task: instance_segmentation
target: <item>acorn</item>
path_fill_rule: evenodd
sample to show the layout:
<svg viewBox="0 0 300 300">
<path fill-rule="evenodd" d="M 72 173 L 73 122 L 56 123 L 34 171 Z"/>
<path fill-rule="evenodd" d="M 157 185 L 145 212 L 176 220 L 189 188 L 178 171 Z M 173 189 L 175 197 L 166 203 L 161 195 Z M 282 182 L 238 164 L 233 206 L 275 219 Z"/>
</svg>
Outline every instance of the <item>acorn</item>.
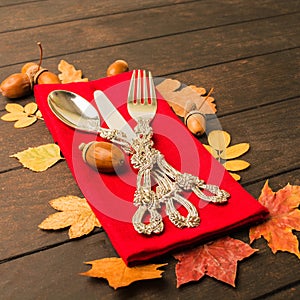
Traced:
<svg viewBox="0 0 300 300">
<path fill-rule="evenodd" d="M 56 74 L 53 73 L 48 71 L 47 69 L 42 68 L 35 74 L 34 79 L 34 83 L 37 84 L 48 84 L 61 83 L 61 82 Z"/>
<path fill-rule="evenodd" d="M 115 145 L 111 143 L 105 142 L 98 142 L 94 141 L 87 144 L 80 144 L 79 148 L 82 152 L 82 156 L 84 161 L 91 167 L 96 170 L 102 173 L 111 173 L 115 172 L 124 166 L 125 159 L 124 154 L 120 149 L 120 148 Z"/>
<path fill-rule="evenodd" d="M 187 101 L 185 107 L 186 114 L 184 118 L 184 123 L 187 127 L 193 134 L 197 136 L 201 136 L 205 132 L 206 128 L 206 119 L 204 114 L 203 114 L 198 110 L 197 109 L 196 104 L 191 101 Z"/>
<path fill-rule="evenodd" d="M 123 73 L 128 71 L 129 70 L 128 63 L 124 60 L 117 60 L 111 64 L 108 68 L 106 73 L 108 77 Z"/>
<path fill-rule="evenodd" d="M 192 110 L 194 111 L 190 111 L 186 116 L 185 115 L 184 122 L 187 127 L 193 134 L 197 136 L 201 136 L 205 132 L 206 128 L 206 122 L 205 115 L 199 112 L 200 111 Z"/>
<path fill-rule="evenodd" d="M 16 73 L 11 75 L 4 80 L 2 82 L 0 86 L 0 91 L 4 97 L 11 98 L 11 99 L 15 98 L 19 98 L 27 95 L 31 93 L 33 83 L 32 82 L 29 76 L 25 73 Z"/>
</svg>

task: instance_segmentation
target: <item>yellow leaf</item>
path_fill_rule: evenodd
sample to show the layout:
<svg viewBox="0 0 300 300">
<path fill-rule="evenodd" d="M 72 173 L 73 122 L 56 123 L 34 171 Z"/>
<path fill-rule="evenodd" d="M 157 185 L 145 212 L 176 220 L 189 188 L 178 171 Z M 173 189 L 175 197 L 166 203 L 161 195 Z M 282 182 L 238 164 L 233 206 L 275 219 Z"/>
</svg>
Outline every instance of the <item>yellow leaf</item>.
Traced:
<svg viewBox="0 0 300 300">
<path fill-rule="evenodd" d="M 37 121 L 37 117 L 35 116 L 25 116 L 27 117 L 23 117 L 18 120 L 14 125 L 15 128 L 22 128 L 27 127 L 31 125 Z"/>
<path fill-rule="evenodd" d="M 208 136 L 208 142 L 210 146 L 216 150 L 223 151 L 230 143 L 231 137 L 230 139 L 230 134 L 225 131 L 219 130 L 213 130 L 215 131 L 211 131 Z"/>
<path fill-rule="evenodd" d="M 84 263 L 92 265 L 92 267 L 89 271 L 79 274 L 82 275 L 92 277 L 103 278 L 107 279 L 110 286 L 116 289 L 120 287 L 128 286 L 133 282 L 141 280 L 152 279 L 157 278 L 161 278 L 164 271 L 157 269 L 168 264 L 152 264 L 128 268 L 121 258 L 112 257 L 110 258 L 105 258 Z"/>
<path fill-rule="evenodd" d="M 230 160 L 232 161 L 228 161 L 223 164 L 226 169 L 230 171 L 237 171 L 245 169 L 251 165 L 247 162 L 243 160 Z"/>
<path fill-rule="evenodd" d="M 211 146 L 204 144 L 203 145 L 206 149 L 207 150 L 209 151 L 211 155 L 215 158 L 218 158 L 219 156 L 216 150 L 211 147 Z"/>
<path fill-rule="evenodd" d="M 86 78 L 82 78 L 82 71 L 80 70 L 76 70 L 75 67 L 64 60 L 61 60 L 59 64 L 58 65 L 58 70 L 62 73 L 58 75 L 58 76 L 62 83 L 79 82 L 86 82 L 89 80 Z"/>
<path fill-rule="evenodd" d="M 241 178 L 241 176 L 235 173 L 233 173 L 229 172 L 230 175 L 237 181 L 239 181 Z"/>
<path fill-rule="evenodd" d="M 9 112 L 23 112 L 24 110 L 23 106 L 19 105 L 21 104 L 12 103 L 8 103 L 5 107 L 5 109 Z"/>
<path fill-rule="evenodd" d="M 49 203 L 52 207 L 60 212 L 55 213 L 47 217 L 38 227 L 45 230 L 56 230 L 65 228 L 71 226 L 68 233 L 70 239 L 80 237 L 89 233 L 96 227 L 101 227 L 101 225 L 88 204 L 85 198 L 81 198 L 74 196 L 68 195 L 70 196 L 60 197 L 49 201 Z"/>
<path fill-rule="evenodd" d="M 24 110 L 28 115 L 32 115 L 33 114 L 37 111 L 38 107 L 36 103 L 32 102 L 27 104 L 26 104 L 24 108 Z"/>
<path fill-rule="evenodd" d="M 24 167 L 28 168 L 33 171 L 39 172 L 43 171 L 47 169 L 53 165 L 62 158 L 60 155 L 60 151 L 59 147 L 55 144 L 48 144 L 32 148 L 31 147 L 26 150 L 17 153 L 10 156 L 17 158 Z"/>
<path fill-rule="evenodd" d="M 240 156 L 249 150 L 250 146 L 248 143 L 242 143 L 238 144 L 231 146 L 227 148 L 222 152 L 220 156 L 221 158 L 226 160 L 228 159 L 232 159 Z"/>
<path fill-rule="evenodd" d="M 37 226 L 40 228 L 46 230 L 55 230 L 62 229 L 66 227 L 68 227 L 72 225 L 76 219 L 77 215 L 75 214 L 73 214 L 69 211 L 65 211 L 67 212 L 59 212 L 52 214 L 45 219 L 42 223 Z"/>
<path fill-rule="evenodd" d="M 16 121 L 20 119 L 20 118 L 27 117 L 27 114 L 23 112 L 11 112 L 9 113 L 8 113 L 2 116 L 1 119 L 4 121 Z"/>
</svg>

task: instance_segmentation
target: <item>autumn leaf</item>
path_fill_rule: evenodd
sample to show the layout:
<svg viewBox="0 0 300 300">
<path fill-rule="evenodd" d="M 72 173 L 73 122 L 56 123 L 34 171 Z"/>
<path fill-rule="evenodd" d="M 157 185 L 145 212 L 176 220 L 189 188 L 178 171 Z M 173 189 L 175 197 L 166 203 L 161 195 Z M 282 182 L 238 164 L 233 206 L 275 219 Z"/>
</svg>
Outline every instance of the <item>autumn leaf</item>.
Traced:
<svg viewBox="0 0 300 300">
<path fill-rule="evenodd" d="M 82 71 L 80 70 L 76 70 L 75 67 L 64 60 L 61 60 L 59 64 L 58 65 L 58 70 L 62 73 L 58 75 L 58 76 L 62 83 L 79 82 L 87 82 L 88 80 L 88 78 L 82 78 Z"/>
<path fill-rule="evenodd" d="M 209 133 L 208 137 L 208 141 L 209 145 L 203 145 L 212 155 L 215 158 L 229 171 L 238 171 L 243 170 L 249 167 L 250 165 L 248 162 L 240 159 L 234 159 L 242 155 L 248 151 L 251 146 L 247 143 L 242 143 L 231 146 L 229 146 L 231 141 L 231 137 L 229 133 L 225 131 L 221 130 L 214 130 Z M 230 172 L 231 176 L 236 180 L 240 180 L 240 175 Z"/>
<path fill-rule="evenodd" d="M 60 155 L 60 149 L 58 145 L 54 144 L 48 144 L 35 147 L 31 147 L 26 150 L 17 153 L 10 156 L 17 158 L 24 167 L 28 168 L 33 171 L 38 172 L 44 171 L 46 170 L 60 160 L 63 159 Z"/>
<path fill-rule="evenodd" d="M 215 98 L 203 96 L 207 92 L 204 88 L 193 86 L 186 86 L 181 89 L 181 84 L 179 81 L 171 79 L 166 79 L 158 84 L 156 88 L 169 104 L 177 115 L 183 117 L 187 114 L 187 103 L 192 102 L 197 110 L 204 114 L 212 114 L 216 112 L 216 106 L 213 102 Z"/>
<path fill-rule="evenodd" d="M 157 269 L 168 264 L 152 264 L 140 266 L 132 267 L 127 267 L 121 258 L 112 257 L 110 258 L 105 258 L 84 263 L 86 264 L 90 264 L 93 266 L 89 271 L 79 274 L 82 275 L 91 277 L 104 278 L 108 280 L 109 285 L 115 289 L 122 287 L 127 286 L 136 281 L 150 279 L 161 278 L 164 271 Z"/>
<path fill-rule="evenodd" d="M 297 237 L 293 234 L 293 230 L 300 230 L 300 212 L 299 208 L 300 202 L 300 186 L 295 186 L 288 184 L 282 189 L 274 193 L 266 181 L 258 201 L 268 209 L 270 213 L 269 219 L 265 222 L 257 226 L 251 228 L 249 233 L 250 243 L 263 236 L 267 241 L 269 246 L 274 254 L 278 251 L 286 251 L 294 254 L 300 259 L 299 245 Z"/>
<path fill-rule="evenodd" d="M 216 241 L 199 246 L 190 250 L 175 254 L 174 257 L 179 261 L 176 266 L 177 287 L 181 286 L 181 285 L 191 281 L 198 281 L 205 275 L 209 276 L 226 283 L 235 286 L 235 281 L 237 269 L 237 262 L 240 261 L 256 252 L 258 250 L 252 248 L 247 244 L 241 241 L 229 237 L 225 237 Z"/>
<path fill-rule="evenodd" d="M 74 196 L 65 196 L 49 201 L 49 204 L 55 209 L 59 211 L 59 212 L 52 214 L 45 219 L 42 223 L 37 226 L 41 229 L 48 230 L 56 230 L 65 228 L 70 227 L 68 234 L 70 239 L 76 238 L 80 237 L 89 233 L 96 227 L 101 227 L 101 225 L 93 212 L 90 207 L 85 198 L 81 198 Z"/>
<path fill-rule="evenodd" d="M 42 116 L 40 112 L 36 103 L 32 102 L 29 103 L 24 106 L 26 107 L 24 107 L 19 104 L 14 103 L 10 103 L 5 106 L 5 108 L 8 113 L 5 114 L 0 118 L 4 121 L 16 121 L 14 125 L 15 128 L 22 128 L 27 127 L 34 123 L 39 119 L 42 119 Z"/>
</svg>

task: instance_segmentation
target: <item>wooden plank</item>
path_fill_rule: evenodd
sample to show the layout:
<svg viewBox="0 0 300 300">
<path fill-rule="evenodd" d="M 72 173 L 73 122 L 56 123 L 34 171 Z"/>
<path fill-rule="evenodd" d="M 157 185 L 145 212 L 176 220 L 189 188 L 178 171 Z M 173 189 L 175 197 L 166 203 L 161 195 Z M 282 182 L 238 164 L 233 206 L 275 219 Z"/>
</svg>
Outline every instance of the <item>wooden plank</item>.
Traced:
<svg viewBox="0 0 300 300">
<path fill-rule="evenodd" d="M 83 262 L 116 255 L 104 233 L 100 233 L 83 239 L 74 241 L 49 249 L 13 260 L 0 265 L 0 270 L 2 277 L 0 284 L 3 299 L 37 299 L 41 298 L 48 299 L 84 299 L 114 299 L 118 297 L 124 299 L 164 299 L 168 298 L 181 299 L 194 299 L 200 295 L 204 298 L 217 299 L 222 295 L 222 299 L 252 299 L 269 293 L 277 289 L 282 289 L 300 278 L 299 268 L 295 267 L 300 263 L 295 255 L 284 253 L 273 255 L 266 245 L 265 241 L 259 240 L 252 245 L 261 251 L 239 264 L 236 283 L 237 287 L 233 288 L 227 285 L 207 276 L 198 282 L 187 284 L 177 290 L 174 270 L 176 262 L 170 255 L 154 260 L 158 263 L 166 262 L 170 264 L 164 268 L 165 272 L 162 279 L 137 282 L 128 287 L 115 291 L 106 284 L 105 280 L 86 278 L 77 274 L 88 270 L 90 266 L 84 266 Z M 270 183 L 273 187 L 285 184 L 288 178 L 299 178 L 300 171 L 298 170 L 271 179 Z M 247 242 L 247 230 L 243 230 L 237 237 Z M 260 189 L 262 182 L 250 186 L 256 191 Z M 54 233 L 48 233 L 49 241 Z"/>
<path fill-rule="evenodd" d="M 0 34 L 0 38 L 3 44 L 0 56 L 2 66 L 10 65 L 32 60 L 36 61 L 39 56 L 34 42 L 41 40 L 45 49 L 45 57 L 62 56 L 66 54 L 98 49 L 130 43 L 131 51 L 143 61 L 148 57 L 152 59 L 152 63 L 159 63 L 158 58 L 162 56 L 167 56 L 169 60 L 169 65 L 179 65 L 187 60 L 193 61 L 193 67 L 204 66 L 201 58 L 209 53 L 215 62 L 206 61 L 206 64 L 226 61 L 280 50 L 299 46 L 300 29 L 299 24 L 299 14 L 285 15 L 272 18 L 214 28 L 214 27 L 204 30 L 196 28 L 203 28 L 201 17 L 193 16 L 189 18 L 185 17 L 188 12 L 192 14 L 194 10 L 187 11 L 178 9 L 178 6 L 172 6 L 147 10 L 141 16 L 139 12 L 132 12 L 125 15 L 114 15 L 99 18 L 82 20 L 59 24 L 50 25 L 45 27 Z M 182 57 L 181 62 L 175 61 L 178 57 L 178 51 Z M 261 32 L 257 36 L 257 27 Z M 22 51 L 13 51 L 13 49 L 22 49 Z M 121 55 L 126 58 L 126 52 Z M 134 22 L 127 21 L 134 18 Z"/>
<path fill-rule="evenodd" d="M 8 6 L 17 6 L 19 5 L 28 4 L 26 5 L 38 2 L 46 1 L 48 0 L 1 0 L 0 8 L 6 8 Z"/>
<path fill-rule="evenodd" d="M 209 89 L 214 86 L 214 94 L 219 116 L 241 111 L 291 98 L 298 97 L 300 94 L 298 79 L 300 75 L 300 49 L 280 52 L 241 60 L 202 68 L 168 76 L 178 80 L 187 84 L 193 84 L 205 87 Z"/>
<path fill-rule="evenodd" d="M 65 162 L 62 161 L 46 171 L 47 172 L 36 173 L 26 169 L 22 169 L 0 174 L 1 182 L 1 199 L 0 197 L 1 209 L 0 229 L 1 235 L 0 260 L 6 259 L 12 256 L 17 256 L 23 253 L 46 246 L 50 243 L 53 244 L 68 240 L 67 231 L 49 233 L 38 229 L 38 225 L 49 215 L 56 212 L 48 203 L 52 199 L 63 196 L 72 195 L 83 197 L 71 174 Z"/>
<path fill-rule="evenodd" d="M 218 112 L 222 114 L 276 101 L 287 98 L 298 96 L 300 91 L 298 82 L 300 54 L 299 48 L 292 50 L 275 53 L 221 64 L 221 60 L 225 57 L 215 55 L 207 49 L 200 58 L 193 55 L 183 54 L 183 59 L 176 63 L 176 59 L 180 53 L 180 38 L 165 44 L 168 51 L 172 51 L 172 47 L 178 45 L 169 57 L 165 52 L 157 52 L 156 56 L 140 54 L 139 50 L 144 51 L 142 45 L 127 45 L 68 55 L 50 59 L 46 59 L 43 65 L 53 72 L 58 73 L 57 66 L 61 58 L 73 64 L 79 69 L 83 70 L 85 76 L 92 80 L 105 76 L 107 66 L 115 59 L 124 58 L 129 62 L 130 68 L 143 68 L 152 70 L 156 76 L 165 76 L 181 80 L 183 83 L 200 85 L 208 88 L 215 87 L 214 95 L 218 106 Z M 1 68 L 3 78 L 20 70 L 22 65 Z M 1 94 L 0 110 L 3 110 L 7 100 Z M 148 49 L 155 51 L 155 42 L 148 41 Z M 289 82 L 289 88 L 281 87 L 284 82 Z M 26 97 L 24 101 L 16 100 L 23 104 L 27 102 Z M 166 75 L 174 72 L 178 74 Z M 225 77 L 224 74 L 231 74 Z M 29 97 L 29 101 L 34 99 Z"/>
<path fill-rule="evenodd" d="M 299 161 L 300 131 L 299 123 L 300 113 L 300 109 L 299 98 L 243 112 L 226 116 L 220 119 L 223 130 L 228 131 L 233 136 L 232 144 L 243 142 L 250 142 L 251 150 L 241 158 L 243 158 L 251 163 L 251 167 L 247 170 L 239 173 L 243 178 L 243 182 L 259 180 L 283 172 L 300 167 Z"/>
<path fill-rule="evenodd" d="M 291 299 L 299 299 L 300 297 L 300 285 L 299 283 L 296 285 L 290 285 L 285 288 L 286 289 L 280 290 L 276 290 L 275 292 L 271 292 L 270 294 L 262 296 L 261 299 L 267 300 L 270 299 L 274 300 Z"/>
<path fill-rule="evenodd" d="M 0 12 L 0 18 L 6 19 L 7 14 L 15 16 L 13 18 L 9 18 L 1 27 L 1 32 L 21 30 L 25 28 L 44 26 L 48 24 L 69 22 L 74 20 L 99 17 L 100 16 L 107 16 L 113 14 L 120 14 L 132 11 L 136 11 L 159 7 L 188 3 L 191 0 L 146 0 L 141 2 L 137 0 L 127 1 L 120 1 L 116 0 L 106 1 L 102 1 L 86 0 L 83 2 L 79 0 L 69 0 L 66 6 L 66 3 L 53 0 L 41 1 L 18 1 L 14 0 L 15 3 L 20 5 L 9 5 L 11 1 L 9 0 L 4 0 L 8 1 L 6 8 L 4 3 L 0 5 L 4 8 Z M 277 5 L 271 9 L 271 15 L 276 14 L 293 12 L 298 9 L 298 5 L 292 5 L 295 10 L 291 10 L 290 5 Z M 32 18 L 33 13 L 36 16 L 43 16 L 43 18 Z M 268 3 L 264 3 L 263 7 L 267 10 Z"/>
</svg>

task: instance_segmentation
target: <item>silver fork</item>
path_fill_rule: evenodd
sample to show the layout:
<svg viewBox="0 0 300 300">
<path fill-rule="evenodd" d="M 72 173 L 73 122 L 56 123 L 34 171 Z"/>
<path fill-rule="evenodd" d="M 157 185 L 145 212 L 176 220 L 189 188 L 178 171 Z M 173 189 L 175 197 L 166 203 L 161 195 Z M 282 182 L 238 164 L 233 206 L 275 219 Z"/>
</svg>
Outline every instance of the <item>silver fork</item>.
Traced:
<svg viewBox="0 0 300 300">
<path fill-rule="evenodd" d="M 157 103 L 153 79 L 150 72 L 147 81 L 146 70 L 142 73 L 138 70 L 136 79 L 136 71 L 133 72 L 128 93 L 127 109 L 132 118 L 137 121 L 137 125 L 134 130 L 136 134 L 137 138 L 133 140 L 132 147 L 134 151 L 131 158 L 131 162 L 134 168 L 138 169 L 137 182 L 137 188 L 134 197 L 134 203 L 138 208 L 132 219 L 133 225 L 136 231 L 146 234 L 159 233 L 163 230 L 164 226 L 161 215 L 158 210 L 161 208 L 161 203 L 166 205 L 166 213 L 172 223 L 179 228 L 188 227 L 195 227 L 199 225 L 200 221 L 197 210 L 194 205 L 182 196 L 180 192 L 187 191 L 192 191 L 200 198 L 206 201 L 217 203 L 224 203 L 230 195 L 225 191 L 214 185 L 206 184 L 197 177 L 187 173 L 181 173 L 170 165 L 165 159 L 162 153 L 153 147 L 152 137 L 153 133 L 150 123 L 156 113 L 157 107 Z M 181 215 L 174 205 L 175 202 L 183 206 L 187 212 L 186 216 Z M 157 185 L 155 191 L 152 190 L 152 184 L 151 179 L 152 177 Z M 147 213 L 151 216 L 149 222 L 143 222 Z M 208 190 L 211 195 L 204 194 L 202 190 Z M 148 98 L 148 89 L 150 95 Z"/>
</svg>

